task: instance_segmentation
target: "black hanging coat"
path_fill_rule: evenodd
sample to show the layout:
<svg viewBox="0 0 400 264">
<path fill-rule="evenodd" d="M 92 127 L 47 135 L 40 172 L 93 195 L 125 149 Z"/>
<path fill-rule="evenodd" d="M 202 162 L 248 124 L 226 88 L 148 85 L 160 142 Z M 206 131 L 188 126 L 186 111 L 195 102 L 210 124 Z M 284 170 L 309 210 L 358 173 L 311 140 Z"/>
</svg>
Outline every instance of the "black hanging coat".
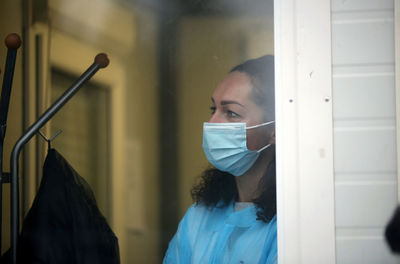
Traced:
<svg viewBox="0 0 400 264">
<path fill-rule="evenodd" d="M 116 237 L 98 208 L 93 193 L 88 184 L 68 163 L 56 150 L 52 149 L 48 154 L 44 166 L 42 179 L 39 190 L 31 208 L 24 221 L 22 230 L 18 245 L 18 263 L 62 264 L 115 264 L 120 263 L 118 241 Z"/>
</svg>

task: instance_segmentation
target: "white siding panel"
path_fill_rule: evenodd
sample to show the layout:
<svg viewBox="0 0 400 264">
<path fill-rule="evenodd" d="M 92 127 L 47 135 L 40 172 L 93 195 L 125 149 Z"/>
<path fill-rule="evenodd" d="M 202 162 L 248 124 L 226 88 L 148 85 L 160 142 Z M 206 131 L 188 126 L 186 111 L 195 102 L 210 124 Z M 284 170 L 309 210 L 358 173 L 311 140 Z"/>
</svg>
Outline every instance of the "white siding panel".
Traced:
<svg viewBox="0 0 400 264">
<path fill-rule="evenodd" d="M 334 138 L 335 204 L 336 248 L 336 264 L 371 263 L 397 263 L 396 258 L 390 253 L 383 236 L 383 231 L 397 203 L 397 156 L 396 133 L 396 98 L 394 64 L 394 0 L 331 0 L 332 17 L 332 63 Z"/>
<path fill-rule="evenodd" d="M 366 238 L 360 237 L 359 239 L 355 238 L 351 239 L 337 239 L 336 244 L 337 259 L 337 263 L 344 264 L 389 264 L 398 263 L 398 259 L 391 255 L 385 243 L 382 238 Z"/>
<path fill-rule="evenodd" d="M 362 118 L 394 118 L 395 108 L 395 100 L 394 81 L 393 74 L 389 74 L 385 76 L 374 75 L 343 77 L 334 77 L 333 80 L 334 91 L 333 96 L 335 102 L 334 105 L 334 113 L 335 119 Z"/>
<path fill-rule="evenodd" d="M 335 195 L 336 193 L 336 227 L 355 227 L 353 228 L 368 227 L 385 226 L 393 211 L 396 205 L 397 193 L 397 182 L 387 183 L 374 182 L 358 183 L 341 182 L 336 184 Z"/>
<path fill-rule="evenodd" d="M 337 21 L 333 22 L 332 27 L 333 40 L 332 45 L 332 60 L 334 65 L 357 64 L 367 64 L 376 63 L 374 64 L 394 63 L 394 32 L 393 21 L 392 19 L 386 20 L 384 19 L 375 21 L 371 19 L 371 21 L 355 21 L 354 23 L 351 21 Z"/>
<path fill-rule="evenodd" d="M 369 172 L 363 171 L 365 172 L 335 172 L 335 182 L 350 181 L 355 182 L 353 181 L 357 181 L 378 182 L 376 181 L 392 182 L 397 181 L 397 173 L 396 171 L 390 172 Z"/>
<path fill-rule="evenodd" d="M 374 0 L 332 0 L 332 11 L 334 12 L 347 11 L 345 12 L 351 11 L 372 10 L 389 9 L 393 9 L 393 0 L 378 0 L 380 1 Z"/>
<path fill-rule="evenodd" d="M 396 153 L 396 138 L 394 126 L 386 128 L 382 127 L 372 128 L 374 127 L 358 128 L 339 128 L 335 125 L 334 144 L 334 152 L 335 172 L 392 172 L 397 170 Z"/>
<path fill-rule="evenodd" d="M 371 263 L 397 263 L 396 259 L 389 251 L 383 236 L 383 230 L 397 203 L 397 168 L 395 78 L 394 71 L 394 0 L 332 0 L 332 36 L 333 92 L 335 196 L 336 256 L 338 264 Z"/>
</svg>

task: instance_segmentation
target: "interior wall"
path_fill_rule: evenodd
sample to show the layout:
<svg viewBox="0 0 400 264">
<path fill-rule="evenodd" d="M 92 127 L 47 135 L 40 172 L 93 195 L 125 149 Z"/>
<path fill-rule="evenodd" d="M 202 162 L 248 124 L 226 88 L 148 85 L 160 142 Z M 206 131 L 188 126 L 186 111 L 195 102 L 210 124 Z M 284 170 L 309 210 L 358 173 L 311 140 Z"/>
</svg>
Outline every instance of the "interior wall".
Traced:
<svg viewBox="0 0 400 264">
<path fill-rule="evenodd" d="M 128 168 L 127 174 L 132 175 L 131 190 L 128 192 L 132 195 L 128 199 L 127 209 L 132 211 L 127 218 L 127 242 L 128 248 L 127 263 L 159 263 L 162 256 L 159 250 L 159 204 L 159 145 L 158 141 L 159 135 L 158 86 L 158 59 L 157 46 L 158 22 L 156 14 L 150 10 L 135 8 L 135 47 L 131 52 L 127 66 L 129 73 L 126 96 L 127 126 L 127 135 L 126 140 Z"/>
<path fill-rule="evenodd" d="M 22 134 L 22 124 L 23 116 L 22 101 L 22 87 L 23 83 L 22 62 L 22 55 L 23 43 L 22 47 L 18 50 L 10 102 L 7 124 L 6 139 L 5 137 L 3 156 L 3 171 L 8 172 L 10 171 L 10 158 L 12 149 L 15 143 Z M 0 76 L 0 80 L 3 81 L 7 49 L 4 44 L 4 40 L 9 33 L 17 33 L 22 37 L 22 1 L 5 0 L 0 2 L 0 67 L 1 71 Z M 1 236 L 2 247 L 1 251 L 3 252 L 10 247 L 10 238 L 9 234 L 10 226 L 10 200 L 9 183 L 2 185 L 3 190 L 2 201 L 2 238 Z"/>
<path fill-rule="evenodd" d="M 90 8 L 90 4 L 86 3 L 81 4 L 59 1 L 53 1 L 52 23 L 57 30 L 55 37 L 60 38 L 61 32 L 89 47 L 94 51 L 80 46 L 79 56 L 74 56 L 78 65 L 86 53 L 92 53 L 96 50 L 107 52 L 110 59 L 110 66 L 98 73 L 99 77 L 109 75 L 117 81 L 121 77 L 125 79 L 123 92 L 118 99 L 113 98 L 114 108 L 123 105 L 123 119 L 117 122 L 123 122 L 123 139 L 115 133 L 111 136 L 121 142 L 118 148 L 113 151 L 113 159 L 122 159 L 124 169 L 116 174 L 111 175 L 113 182 L 113 208 L 112 226 L 119 239 L 121 254 L 121 263 L 159 263 L 161 256 L 159 250 L 159 223 L 158 158 L 159 154 L 158 133 L 158 79 L 157 29 L 158 23 L 156 15 L 152 10 L 140 9 L 130 5 L 122 5 L 103 0 L 101 4 L 107 6 L 105 15 L 103 9 L 97 11 L 106 16 L 108 20 L 104 19 L 102 25 L 95 24 L 96 19 L 92 18 L 88 20 L 81 16 L 76 17 L 71 15 L 71 11 L 61 10 L 62 6 L 67 5 L 69 10 Z M 57 48 L 58 52 L 65 52 L 66 48 Z M 61 40 L 56 43 L 68 43 L 67 39 Z M 113 164 L 114 169 L 120 169 L 118 165 Z M 114 85 L 115 81 L 111 81 L 110 85 Z M 114 71 L 118 65 L 118 72 Z M 90 35 L 85 34 L 92 30 Z"/>
<path fill-rule="evenodd" d="M 232 67 L 243 62 L 248 59 L 274 53 L 273 14 L 273 5 L 267 14 L 260 15 L 212 16 L 194 16 L 182 18 L 179 28 L 177 84 L 178 88 L 178 108 L 179 170 L 180 187 L 179 185 L 180 217 L 183 215 L 192 202 L 190 194 L 191 187 L 198 179 L 202 171 L 208 167 L 208 163 L 203 153 L 202 146 L 203 122 L 207 122 L 211 115 L 210 109 L 212 93 L 218 84 Z"/>
<path fill-rule="evenodd" d="M 127 243 L 127 199 L 129 175 L 126 174 L 128 161 L 125 148 L 126 136 L 127 111 L 125 103 L 128 78 L 130 74 L 128 65 L 130 52 L 134 48 L 135 36 L 135 21 L 133 13 L 119 4 L 108 1 L 98 1 L 95 6 L 89 1 L 68 1 L 55 0 L 49 1 L 50 13 L 51 40 L 50 55 L 50 66 L 77 76 L 81 75 L 92 62 L 96 54 L 104 51 L 110 59 L 110 65 L 106 68 L 101 70 L 93 77 L 93 81 L 109 87 L 110 95 L 110 106 L 111 106 L 109 127 L 111 136 L 110 153 L 108 154 L 110 158 L 111 172 L 109 176 L 111 200 L 110 205 L 111 216 L 107 220 L 119 240 L 121 263 L 127 263 L 127 256 L 130 249 Z M 91 12 L 93 16 L 86 16 Z M 63 149 L 58 149 L 61 154 Z"/>
</svg>

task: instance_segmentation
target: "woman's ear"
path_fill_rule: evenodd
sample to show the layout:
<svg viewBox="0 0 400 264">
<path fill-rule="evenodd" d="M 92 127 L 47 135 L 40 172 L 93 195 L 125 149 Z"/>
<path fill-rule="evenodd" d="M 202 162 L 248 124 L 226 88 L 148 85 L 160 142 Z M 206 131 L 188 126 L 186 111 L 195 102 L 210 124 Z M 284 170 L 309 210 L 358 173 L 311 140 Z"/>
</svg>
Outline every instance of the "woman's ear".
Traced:
<svg viewBox="0 0 400 264">
<path fill-rule="evenodd" d="M 275 130 L 274 128 L 270 133 L 270 138 L 268 144 L 274 144 L 276 143 Z"/>
</svg>

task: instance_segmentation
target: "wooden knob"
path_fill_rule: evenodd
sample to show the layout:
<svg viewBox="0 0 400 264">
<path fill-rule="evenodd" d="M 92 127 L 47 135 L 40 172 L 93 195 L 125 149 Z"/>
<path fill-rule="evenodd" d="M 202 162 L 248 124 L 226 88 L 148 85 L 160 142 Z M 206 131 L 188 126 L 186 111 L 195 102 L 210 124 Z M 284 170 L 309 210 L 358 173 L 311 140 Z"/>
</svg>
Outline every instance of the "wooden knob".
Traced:
<svg viewBox="0 0 400 264">
<path fill-rule="evenodd" d="M 98 64 L 99 64 L 101 68 L 104 68 L 108 66 L 109 62 L 109 60 L 106 54 L 104 53 L 101 53 L 97 54 L 94 61 Z"/>
<path fill-rule="evenodd" d="M 5 43 L 8 49 L 12 49 L 14 50 L 18 49 L 21 45 L 22 42 L 20 37 L 19 35 L 15 33 L 12 33 L 8 35 L 7 36 L 5 39 Z"/>
</svg>

